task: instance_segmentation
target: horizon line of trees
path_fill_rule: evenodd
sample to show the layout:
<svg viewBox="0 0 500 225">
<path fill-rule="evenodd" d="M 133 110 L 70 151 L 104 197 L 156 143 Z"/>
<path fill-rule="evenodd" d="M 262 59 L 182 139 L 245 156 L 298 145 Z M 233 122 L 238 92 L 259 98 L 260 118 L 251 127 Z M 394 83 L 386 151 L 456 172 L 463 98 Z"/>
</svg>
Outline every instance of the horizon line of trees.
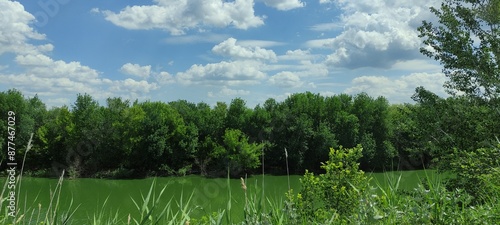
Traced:
<svg viewBox="0 0 500 225">
<path fill-rule="evenodd" d="M 342 94 L 326 97 L 309 92 L 293 94 L 283 101 L 279 102 L 271 98 L 251 109 L 241 98 L 235 98 L 228 104 L 220 101 L 213 107 L 203 102 L 195 104 L 182 99 L 166 103 L 158 101 L 133 102 L 119 98 L 108 98 L 104 107 L 88 94 L 79 94 L 74 104 L 50 109 L 37 97 L 25 98 L 20 91 L 13 89 L 0 93 L 0 141 L 2 162 L 6 162 L 7 138 L 7 111 L 16 112 L 16 160 L 22 159 L 30 133 L 34 133 L 33 146 L 26 156 L 25 170 L 44 176 L 57 175 L 65 169 L 74 177 L 132 177 L 153 175 L 196 174 L 207 176 L 225 176 L 229 171 L 232 176 L 262 171 L 262 159 L 266 173 L 282 173 L 286 172 L 284 148 L 287 148 L 289 168 L 292 173 L 303 174 L 305 170 L 321 172 L 321 162 L 327 161 L 329 148 L 363 146 L 363 155 L 359 162 L 364 171 L 383 171 L 427 168 L 456 149 L 469 150 L 492 146 L 487 140 L 494 140 L 494 135 L 499 133 L 499 114 L 491 111 L 490 102 L 474 101 L 464 96 L 441 98 L 420 86 L 413 97 L 415 104 L 391 104 L 383 97 L 374 98 L 364 93 L 353 95 Z"/>
</svg>

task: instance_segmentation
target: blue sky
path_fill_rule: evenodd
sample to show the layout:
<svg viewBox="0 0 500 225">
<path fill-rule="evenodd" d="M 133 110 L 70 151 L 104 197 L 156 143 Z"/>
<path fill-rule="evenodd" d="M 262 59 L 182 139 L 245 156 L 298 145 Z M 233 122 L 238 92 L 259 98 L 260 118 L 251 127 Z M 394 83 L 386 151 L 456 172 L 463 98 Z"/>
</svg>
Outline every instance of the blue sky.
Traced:
<svg viewBox="0 0 500 225">
<path fill-rule="evenodd" d="M 282 100 L 292 93 L 309 91 L 327 96 L 342 93 L 354 94 L 365 92 L 373 96 L 383 95 L 392 103 L 409 102 L 416 86 L 423 86 L 439 95 L 446 96 L 442 85 L 446 79 L 442 73 L 439 64 L 420 54 L 421 41 L 416 30 L 423 20 L 436 20 L 427 8 L 440 3 L 432 0 L 409 1 L 401 0 L 361 0 L 357 1 L 335 0 L 238 0 L 232 1 L 210 0 L 164 0 L 142 1 L 91 0 L 87 1 L 67 0 L 0 0 L 0 91 L 16 88 L 29 97 L 37 94 L 49 106 L 72 105 L 78 93 L 89 93 L 103 104 L 108 97 L 121 97 L 133 100 L 173 101 L 179 99 L 214 104 L 218 101 L 228 102 L 236 97 L 244 98 L 250 108 L 270 98 Z"/>
</svg>

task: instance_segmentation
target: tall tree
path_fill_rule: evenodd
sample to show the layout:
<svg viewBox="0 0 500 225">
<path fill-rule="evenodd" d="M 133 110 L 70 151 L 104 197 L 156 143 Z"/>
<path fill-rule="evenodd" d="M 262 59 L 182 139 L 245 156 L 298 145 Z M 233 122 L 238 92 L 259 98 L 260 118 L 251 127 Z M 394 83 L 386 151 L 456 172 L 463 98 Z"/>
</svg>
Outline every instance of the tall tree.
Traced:
<svg viewBox="0 0 500 225">
<path fill-rule="evenodd" d="M 103 114 L 106 119 L 103 122 L 103 128 L 106 132 L 106 140 L 102 143 L 100 152 L 95 152 L 99 159 L 101 167 L 99 169 L 103 170 L 116 169 L 123 165 L 125 160 L 127 151 L 130 146 L 130 137 L 128 129 L 132 124 L 130 120 L 129 113 L 130 101 L 118 97 L 116 98 L 109 98 L 106 100 L 107 106 L 104 110 Z"/>
<path fill-rule="evenodd" d="M 39 140 L 41 147 L 40 151 L 41 153 L 38 159 L 38 163 L 51 170 L 52 175 L 56 176 L 60 176 L 63 171 L 68 169 L 68 167 L 72 165 L 74 159 L 68 154 L 71 144 L 71 139 L 75 128 L 70 110 L 66 105 L 61 107 L 50 109 L 47 113 L 46 123 L 39 128 L 37 132 L 37 139 Z"/>
<path fill-rule="evenodd" d="M 438 24 L 426 21 L 418 29 L 420 33 L 420 37 L 424 38 L 424 46 L 419 50 L 425 55 L 439 61 L 444 67 L 443 71 L 449 80 L 445 85 L 450 93 L 454 94 L 458 92 L 463 92 L 467 95 L 489 99 L 500 97 L 500 0 L 444 0 L 439 9 L 432 7 L 431 12 L 435 14 L 439 20 Z"/>
<path fill-rule="evenodd" d="M 151 102 L 147 101 L 139 105 L 146 114 L 141 124 L 140 134 L 143 136 L 137 144 L 131 153 L 131 159 L 129 159 L 133 168 L 140 170 L 143 172 L 157 171 L 159 167 L 162 172 L 171 172 L 171 170 L 178 170 L 182 165 L 187 155 L 184 149 L 180 148 L 180 144 L 183 136 L 186 132 L 185 124 L 180 114 L 169 105 L 162 102 Z"/>
<path fill-rule="evenodd" d="M 81 175 L 92 175 L 101 168 L 99 157 L 96 153 L 98 152 L 107 134 L 103 133 L 105 131 L 102 126 L 104 121 L 103 110 L 99 105 L 99 104 L 91 95 L 87 94 L 82 95 L 78 94 L 77 98 L 72 108 L 72 116 L 74 124 L 74 131 L 72 134 L 71 140 L 68 152 L 71 164 L 70 167 L 71 176 L 77 177 Z"/>
</svg>

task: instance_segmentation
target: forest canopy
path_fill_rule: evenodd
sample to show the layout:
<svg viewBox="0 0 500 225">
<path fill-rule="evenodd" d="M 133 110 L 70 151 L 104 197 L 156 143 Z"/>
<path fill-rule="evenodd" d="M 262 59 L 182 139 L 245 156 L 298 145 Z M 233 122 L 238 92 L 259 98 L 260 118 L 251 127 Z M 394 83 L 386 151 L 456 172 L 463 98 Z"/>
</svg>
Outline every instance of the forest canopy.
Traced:
<svg viewBox="0 0 500 225">
<path fill-rule="evenodd" d="M 132 102 L 118 97 L 106 99 L 106 105 L 101 105 L 90 94 L 80 94 L 72 105 L 48 109 L 38 97 L 27 98 L 16 89 L 0 92 L 1 135 L 6 137 L 6 117 L 8 110 L 16 113 L 16 142 L 18 156 L 23 156 L 30 133 L 34 133 L 33 146 L 26 158 L 25 170 L 44 176 L 57 175 L 64 169 L 74 177 L 132 177 L 154 175 L 179 175 L 192 173 L 208 176 L 224 176 L 229 168 L 232 176 L 260 171 L 264 159 L 266 172 L 280 174 L 286 171 L 284 149 L 287 149 L 290 171 L 301 174 L 306 170 L 321 172 L 320 164 L 328 159 L 328 149 L 341 147 L 350 148 L 362 144 L 363 154 L 360 159 L 361 169 L 368 171 L 378 171 L 398 169 L 418 169 L 432 167 L 440 157 L 451 153 L 455 149 L 470 150 L 492 146 L 499 131 L 499 114 L 492 112 L 493 108 L 478 104 L 472 105 L 467 97 L 441 98 L 422 88 L 417 88 L 414 98 L 416 104 L 391 104 L 383 97 L 374 98 L 364 93 L 353 95 L 342 94 L 327 97 L 309 92 L 293 94 L 281 102 L 271 98 L 253 108 L 247 107 L 244 99 L 236 98 L 229 103 L 219 102 L 213 106 L 202 102 L 196 103 L 180 100 L 166 103 L 157 101 Z M 0 142 L 3 151 L 7 147 L 4 138 Z"/>
</svg>

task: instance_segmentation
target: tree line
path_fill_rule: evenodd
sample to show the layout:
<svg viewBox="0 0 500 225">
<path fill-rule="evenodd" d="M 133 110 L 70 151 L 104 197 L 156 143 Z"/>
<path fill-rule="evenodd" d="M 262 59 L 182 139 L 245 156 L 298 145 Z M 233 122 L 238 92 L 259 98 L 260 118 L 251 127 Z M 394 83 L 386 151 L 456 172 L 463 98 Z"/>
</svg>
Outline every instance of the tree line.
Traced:
<svg viewBox="0 0 500 225">
<path fill-rule="evenodd" d="M 244 99 L 236 98 L 229 103 L 217 102 L 213 107 L 204 102 L 196 103 L 180 100 L 166 103 L 158 101 L 133 102 L 118 97 L 106 99 L 106 105 L 101 105 L 90 94 L 79 94 L 72 105 L 48 109 L 38 97 L 26 98 L 20 91 L 13 89 L 0 93 L 1 137 L 7 137 L 7 111 L 16 112 L 16 159 L 20 161 L 25 152 L 30 133 L 34 132 L 33 147 L 26 155 L 25 170 L 41 176 L 56 175 L 64 170 L 74 177 L 130 177 L 154 175 L 199 174 L 206 176 L 225 176 L 228 172 L 235 176 L 264 170 L 268 173 L 282 174 L 286 171 L 286 159 L 291 172 L 301 174 L 306 170 L 321 172 L 321 162 L 327 161 L 329 148 L 352 148 L 359 144 L 363 146 L 363 154 L 359 162 L 364 171 L 384 171 L 398 169 L 419 169 L 429 167 L 454 149 L 473 150 L 494 145 L 495 135 L 500 133 L 499 113 L 492 112 L 491 102 L 474 102 L 468 97 L 441 98 L 421 87 L 416 90 L 413 104 L 390 104 L 385 97 L 374 98 L 364 93 L 353 95 L 341 94 L 327 97 L 309 92 L 293 94 L 281 102 L 271 98 L 253 108 L 247 107 Z M 7 148 L 6 138 L 0 138 L 3 153 Z M 1 154 L 2 161 L 6 163 L 6 154 Z"/>
</svg>

